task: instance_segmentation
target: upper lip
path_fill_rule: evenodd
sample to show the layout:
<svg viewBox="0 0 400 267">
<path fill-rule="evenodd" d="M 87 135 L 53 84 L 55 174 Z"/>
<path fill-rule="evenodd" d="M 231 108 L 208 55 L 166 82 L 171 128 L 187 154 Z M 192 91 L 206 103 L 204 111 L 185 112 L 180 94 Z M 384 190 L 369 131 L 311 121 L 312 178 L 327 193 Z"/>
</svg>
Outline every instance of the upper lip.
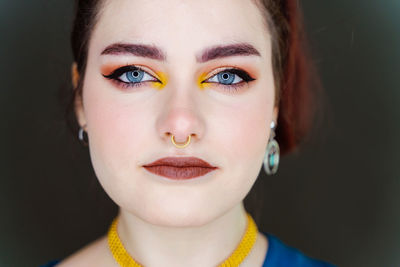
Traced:
<svg viewBox="0 0 400 267">
<path fill-rule="evenodd" d="M 159 166 L 164 166 L 183 167 L 201 167 L 212 168 L 216 168 L 216 167 L 201 159 L 196 157 L 166 157 L 157 160 L 149 164 L 143 165 L 144 167 Z"/>
</svg>

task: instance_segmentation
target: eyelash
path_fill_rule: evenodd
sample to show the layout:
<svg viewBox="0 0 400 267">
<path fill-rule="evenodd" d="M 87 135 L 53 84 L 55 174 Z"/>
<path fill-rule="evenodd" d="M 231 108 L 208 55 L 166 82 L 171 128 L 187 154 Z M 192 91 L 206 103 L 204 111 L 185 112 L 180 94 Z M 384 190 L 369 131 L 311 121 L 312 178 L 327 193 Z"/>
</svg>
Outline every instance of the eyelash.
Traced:
<svg viewBox="0 0 400 267">
<path fill-rule="evenodd" d="M 142 68 L 138 66 L 132 65 L 127 65 L 129 66 L 124 66 L 119 68 L 115 70 L 110 74 L 109 75 L 105 75 L 103 74 L 104 77 L 116 83 L 123 88 L 138 87 L 142 86 L 144 83 L 149 82 L 157 82 L 161 83 L 162 82 L 147 71 Z M 155 79 L 141 82 L 125 82 L 120 79 L 120 77 L 124 74 L 128 72 L 132 72 L 136 71 L 142 71 L 153 78 Z"/>
<path fill-rule="evenodd" d="M 238 91 L 242 87 L 250 82 L 256 80 L 250 76 L 247 72 L 238 68 L 228 67 L 229 68 L 216 69 L 219 71 L 212 71 L 214 72 L 210 77 L 200 83 L 212 83 L 217 85 L 215 86 L 221 87 L 226 91 L 230 92 L 234 91 Z M 243 80 L 234 84 L 224 84 L 217 82 L 206 82 L 221 73 L 224 73 L 222 72 L 227 72 L 236 75 Z"/>
<path fill-rule="evenodd" d="M 102 74 L 106 78 L 111 80 L 116 83 L 123 88 L 138 87 L 142 86 L 145 82 L 157 82 L 162 83 L 161 81 L 150 74 L 145 70 L 137 66 L 133 65 L 127 65 L 129 66 L 124 66 L 114 70 L 111 74 L 107 75 Z M 236 68 L 230 67 L 232 68 L 219 69 L 221 70 L 213 74 L 208 78 L 200 83 L 212 83 L 217 85 L 215 86 L 221 87 L 228 92 L 237 91 L 246 84 L 250 82 L 256 80 L 250 76 L 246 71 Z M 142 71 L 153 78 L 155 79 L 141 82 L 125 82 L 120 79 L 121 76 L 128 72 L 138 71 L 136 70 Z M 227 72 L 236 75 L 243 80 L 234 84 L 224 84 L 217 82 L 206 82 L 217 75 L 223 72 Z"/>
</svg>

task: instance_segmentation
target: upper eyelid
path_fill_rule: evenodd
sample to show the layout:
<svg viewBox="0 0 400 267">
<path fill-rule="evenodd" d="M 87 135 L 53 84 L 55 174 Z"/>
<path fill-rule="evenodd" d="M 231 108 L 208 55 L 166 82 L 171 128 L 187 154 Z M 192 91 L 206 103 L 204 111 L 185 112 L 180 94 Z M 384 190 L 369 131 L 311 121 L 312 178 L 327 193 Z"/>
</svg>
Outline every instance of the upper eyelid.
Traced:
<svg viewBox="0 0 400 267">
<path fill-rule="evenodd" d="M 127 68 L 137 69 L 141 70 L 145 72 L 156 79 L 159 80 L 158 76 L 155 71 L 147 67 L 142 65 L 132 64 L 130 65 L 126 65 L 120 66 L 114 69 L 108 74 L 103 74 L 103 76 L 112 76 L 117 73 L 120 69 Z M 130 70 L 124 71 L 126 72 L 121 73 L 121 75 L 124 73 L 128 72 Z"/>
<path fill-rule="evenodd" d="M 203 81 L 201 81 L 202 83 L 213 77 L 219 73 L 228 70 L 237 70 L 246 73 L 250 76 L 251 76 L 248 72 L 239 67 L 235 66 L 226 66 L 222 67 L 219 67 L 215 69 L 214 69 L 206 75 Z"/>
<path fill-rule="evenodd" d="M 207 74 L 207 76 L 211 77 L 220 72 L 225 70 L 229 70 L 233 69 L 242 71 L 246 72 L 248 72 L 239 67 L 235 66 L 222 66 L 224 67 L 219 67 L 214 69 Z"/>
</svg>

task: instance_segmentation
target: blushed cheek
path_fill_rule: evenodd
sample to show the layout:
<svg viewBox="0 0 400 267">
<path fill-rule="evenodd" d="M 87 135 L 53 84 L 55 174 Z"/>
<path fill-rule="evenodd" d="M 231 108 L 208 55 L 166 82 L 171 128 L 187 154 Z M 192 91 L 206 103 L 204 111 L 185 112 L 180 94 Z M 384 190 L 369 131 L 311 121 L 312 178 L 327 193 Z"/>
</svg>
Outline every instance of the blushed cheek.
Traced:
<svg viewBox="0 0 400 267">
<path fill-rule="evenodd" d="M 100 180 L 122 174 L 132 169 L 138 151 L 140 151 L 142 145 L 138 140 L 146 140 L 144 131 L 146 122 L 144 121 L 145 115 L 141 112 L 136 111 L 133 106 L 122 102 L 120 98 L 108 93 L 102 93 L 100 89 L 95 93 L 92 91 L 96 86 L 87 89 L 86 108 L 86 112 L 91 155 L 92 161 L 97 175 Z"/>
<path fill-rule="evenodd" d="M 236 159 L 242 159 L 242 163 L 246 166 L 252 166 L 244 163 L 247 161 L 253 161 L 263 153 L 264 147 L 266 144 L 267 137 L 266 128 L 266 114 L 261 114 L 261 108 L 256 112 L 248 112 L 237 116 L 238 124 L 239 129 L 231 132 L 233 133 L 232 140 L 233 142 L 232 147 L 234 150 L 232 155 L 236 155 Z"/>
<path fill-rule="evenodd" d="M 250 163 L 256 160 L 260 160 L 264 153 L 268 140 L 269 131 L 268 122 L 271 120 L 273 107 L 273 101 L 269 100 L 267 95 L 256 97 L 250 103 L 237 108 L 228 113 L 225 113 L 224 117 L 231 129 L 222 131 L 225 136 L 220 137 L 227 151 L 233 162 L 239 163 L 239 165 L 251 168 L 254 164 Z"/>
</svg>

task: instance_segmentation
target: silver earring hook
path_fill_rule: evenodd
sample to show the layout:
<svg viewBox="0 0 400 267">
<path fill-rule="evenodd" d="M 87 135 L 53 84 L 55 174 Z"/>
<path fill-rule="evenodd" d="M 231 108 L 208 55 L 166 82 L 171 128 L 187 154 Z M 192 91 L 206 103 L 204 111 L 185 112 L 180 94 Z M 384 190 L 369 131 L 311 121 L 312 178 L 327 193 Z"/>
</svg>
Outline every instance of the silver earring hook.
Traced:
<svg viewBox="0 0 400 267">
<path fill-rule="evenodd" d="M 275 130 L 276 126 L 276 125 L 275 121 L 271 121 L 270 126 L 271 129 Z"/>
<path fill-rule="evenodd" d="M 271 121 L 270 126 L 271 131 L 270 134 L 270 140 L 274 138 L 275 136 L 276 123 L 275 121 Z"/>
<path fill-rule="evenodd" d="M 85 136 L 85 132 L 86 124 L 82 126 L 81 126 L 78 132 L 78 137 L 82 145 L 86 146 L 88 145 L 88 141 L 87 132 L 86 134 L 86 138 Z"/>
</svg>

